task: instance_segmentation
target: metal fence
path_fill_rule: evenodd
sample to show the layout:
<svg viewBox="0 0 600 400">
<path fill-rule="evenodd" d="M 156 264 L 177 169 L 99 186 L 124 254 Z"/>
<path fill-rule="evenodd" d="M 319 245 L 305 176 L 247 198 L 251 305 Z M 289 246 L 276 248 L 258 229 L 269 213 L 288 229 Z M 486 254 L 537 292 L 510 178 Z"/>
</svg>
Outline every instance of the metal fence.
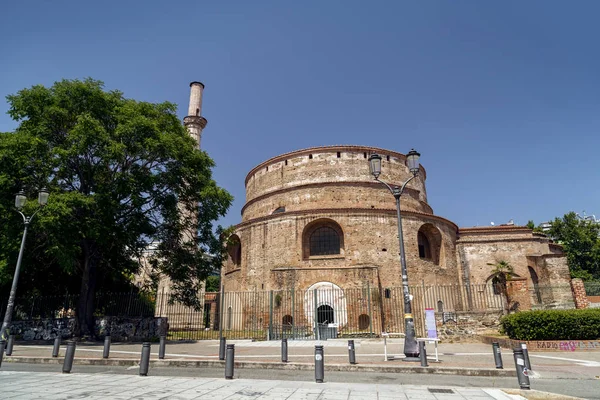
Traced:
<svg viewBox="0 0 600 400">
<path fill-rule="evenodd" d="M 58 296 L 43 296 L 17 297 L 15 304 L 13 318 L 14 321 L 24 320 L 47 319 L 64 318 L 73 317 L 76 312 L 79 296 L 72 294 L 66 294 Z M 131 293 L 100 293 L 96 295 L 94 310 L 94 316 L 121 316 L 125 317 L 138 316 L 155 316 L 156 295 L 129 292 Z M 0 312 L 2 316 L 5 312 L 7 299 L 3 297 L 0 301 Z"/>
<path fill-rule="evenodd" d="M 584 282 L 584 286 L 586 291 L 587 296 L 600 296 L 600 281 L 594 281 L 592 282 Z"/>
<path fill-rule="evenodd" d="M 168 318 L 170 339 L 215 339 L 222 335 L 231 339 L 255 339 L 262 340 L 286 338 L 297 339 L 320 339 L 354 337 L 375 337 L 384 332 L 400 334 L 404 332 L 404 296 L 402 287 L 366 287 L 360 288 L 321 288 L 313 290 L 296 290 L 208 293 L 204 294 L 204 308 L 195 309 L 176 302 L 169 293 L 147 294 L 138 293 L 102 294 L 96 295 L 95 316 L 143 317 L 159 316 Z M 432 308 L 444 319 L 455 319 L 458 312 L 502 312 L 508 306 L 501 287 L 494 287 L 490 284 L 472 285 L 421 285 L 409 286 L 412 297 L 412 309 L 417 335 L 425 335 L 424 317 L 426 308 Z M 68 294 L 63 296 L 18 298 L 16 302 L 14 320 L 72 317 L 75 313 L 78 296 Z M 533 308 L 551 307 L 560 296 L 571 295 L 568 283 L 566 287 L 534 285 L 527 294 Z M 0 303 L 0 311 L 5 307 Z"/>
</svg>

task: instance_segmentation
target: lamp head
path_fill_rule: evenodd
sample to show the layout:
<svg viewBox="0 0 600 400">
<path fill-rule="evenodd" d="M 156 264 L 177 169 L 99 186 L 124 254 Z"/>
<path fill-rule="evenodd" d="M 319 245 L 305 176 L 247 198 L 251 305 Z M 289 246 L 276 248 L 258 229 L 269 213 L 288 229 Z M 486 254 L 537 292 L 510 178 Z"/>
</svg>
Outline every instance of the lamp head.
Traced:
<svg viewBox="0 0 600 400">
<path fill-rule="evenodd" d="M 22 210 L 25 204 L 27 199 L 25 193 L 23 189 L 21 189 L 17 194 L 15 197 L 15 206 L 19 211 Z"/>
<path fill-rule="evenodd" d="M 38 196 L 38 204 L 42 207 L 46 205 L 48 201 L 49 195 L 49 193 L 45 186 L 39 191 Z"/>
<path fill-rule="evenodd" d="M 379 154 L 374 153 L 370 155 L 368 160 L 369 162 L 370 173 L 374 176 L 375 180 L 376 178 L 377 180 L 381 173 L 381 164 L 382 158 Z"/>
<path fill-rule="evenodd" d="M 411 151 L 407 154 L 406 159 L 407 157 L 407 165 L 409 169 L 410 172 L 414 175 L 416 175 L 419 171 L 419 163 L 420 153 L 419 153 L 413 149 L 411 149 Z"/>
</svg>

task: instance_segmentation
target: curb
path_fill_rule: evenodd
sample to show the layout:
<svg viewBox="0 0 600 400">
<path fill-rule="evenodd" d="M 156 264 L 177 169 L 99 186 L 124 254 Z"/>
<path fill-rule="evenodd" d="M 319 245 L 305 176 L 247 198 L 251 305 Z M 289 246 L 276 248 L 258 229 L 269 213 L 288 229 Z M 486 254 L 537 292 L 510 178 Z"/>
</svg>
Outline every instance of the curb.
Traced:
<svg viewBox="0 0 600 400">
<path fill-rule="evenodd" d="M 456 375 L 492 377 L 516 377 L 516 371 L 511 370 L 484 368 L 486 369 L 455 367 L 436 367 L 404 366 L 392 365 L 388 366 L 363 364 L 352 365 L 348 364 L 325 364 L 325 370 L 329 371 L 352 372 L 410 373 Z M 234 368 L 247 369 L 268 369 L 314 371 L 314 363 L 291 363 L 244 361 L 237 361 Z M 226 361 L 206 360 L 150 360 L 150 367 L 172 367 L 199 368 L 203 367 L 224 368 Z M 75 358 L 74 365 L 134 366 L 138 366 L 140 362 L 136 359 L 119 359 Z M 18 357 L 12 356 L 4 358 L 4 362 L 44 364 L 62 364 L 64 358 L 38 357 Z"/>
<path fill-rule="evenodd" d="M 579 397 L 574 397 L 565 395 L 546 392 L 535 390 L 507 389 L 503 389 L 501 390 L 510 395 L 519 395 L 529 400 L 585 400 Z"/>
</svg>

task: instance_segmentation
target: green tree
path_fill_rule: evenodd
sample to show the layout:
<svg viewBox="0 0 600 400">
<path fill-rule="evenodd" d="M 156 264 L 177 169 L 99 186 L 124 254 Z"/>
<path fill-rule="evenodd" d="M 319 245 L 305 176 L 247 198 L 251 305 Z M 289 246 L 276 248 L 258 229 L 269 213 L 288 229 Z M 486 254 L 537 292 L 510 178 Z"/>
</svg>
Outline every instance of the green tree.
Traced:
<svg viewBox="0 0 600 400">
<path fill-rule="evenodd" d="M 80 335 L 93 333 L 94 300 L 98 290 L 104 290 L 103 282 L 126 282 L 138 270 L 140 257 L 151 242 L 158 247 L 150 260 L 156 274 L 164 274 L 172 280 L 175 299 L 199 308 L 197 294 L 205 278 L 222 263 L 223 246 L 220 241 L 221 229 L 213 223 L 225 213 L 233 200 L 230 194 L 218 187 L 211 177 L 213 162 L 205 152 L 199 150 L 177 117 L 175 105 L 167 102 L 155 104 L 126 99 L 120 91 L 104 91 L 102 81 L 61 80 L 49 88 L 38 85 L 7 97 L 10 107 L 8 114 L 20 124 L 15 132 L 0 134 L 0 219 L 0 279 L 5 283 L 12 273 L 22 227 L 13 209 L 14 195 L 22 186 L 32 195 L 41 186 L 47 186 L 51 194 L 49 204 L 32 226 L 25 268 L 25 289 L 45 292 L 46 276 L 50 278 L 49 284 L 59 286 L 50 290 L 78 289 L 80 294 L 76 312 Z"/>
<path fill-rule="evenodd" d="M 207 277 L 206 282 L 205 291 L 208 292 L 220 292 L 220 276 L 218 275 L 212 275 Z"/>
<path fill-rule="evenodd" d="M 529 220 L 526 225 L 526 227 L 530 229 L 534 232 L 539 233 L 544 233 L 544 232 L 541 226 L 539 225 L 536 226 L 533 220 Z"/>
<path fill-rule="evenodd" d="M 570 211 L 561 218 L 556 218 L 551 224 L 548 235 L 562 245 L 567 256 L 570 271 L 573 278 L 581 278 L 584 280 L 596 280 L 600 279 L 600 225 L 592 221 L 583 220 L 577 217 L 576 213 Z"/>
</svg>

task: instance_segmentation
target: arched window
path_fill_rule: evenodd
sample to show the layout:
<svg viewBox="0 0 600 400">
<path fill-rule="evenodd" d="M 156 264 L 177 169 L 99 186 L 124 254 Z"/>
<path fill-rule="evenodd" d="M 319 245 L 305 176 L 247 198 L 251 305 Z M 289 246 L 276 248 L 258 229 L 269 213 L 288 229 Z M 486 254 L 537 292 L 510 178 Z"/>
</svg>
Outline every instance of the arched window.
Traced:
<svg viewBox="0 0 600 400">
<path fill-rule="evenodd" d="M 272 212 L 272 214 L 276 214 L 285 212 L 286 211 L 285 206 L 281 206 L 279 207 Z"/>
<path fill-rule="evenodd" d="M 539 285 L 539 281 L 538 276 L 535 270 L 530 266 L 528 266 L 529 273 L 532 281 L 535 296 L 535 300 L 536 298 L 538 304 L 542 304 L 542 299 L 540 290 Z"/>
<path fill-rule="evenodd" d="M 227 247 L 227 251 L 231 262 L 235 268 L 239 267 L 241 264 L 242 249 L 241 248 L 241 242 L 238 236 L 234 234 L 229 239 Z"/>
<path fill-rule="evenodd" d="M 419 257 L 425 259 L 431 259 L 431 250 L 430 246 L 429 241 L 423 232 L 418 232 L 418 243 Z"/>
<path fill-rule="evenodd" d="M 323 219 L 312 222 L 304 229 L 303 236 L 303 257 L 306 259 L 313 256 L 318 256 L 339 255 L 343 254 L 343 233 L 339 225 L 333 221 L 328 219 Z"/>
<path fill-rule="evenodd" d="M 437 265 L 440 265 L 440 259 L 442 240 L 442 236 L 437 227 L 430 223 L 426 223 L 421 226 L 417 234 L 417 239 L 419 258 L 432 262 Z"/>
<path fill-rule="evenodd" d="M 290 315 L 284 315 L 282 319 L 281 320 L 281 325 L 283 325 L 283 330 L 287 330 L 285 331 L 292 329 L 292 325 L 294 325 L 294 317 L 293 317 Z"/>
<path fill-rule="evenodd" d="M 329 255 L 340 254 L 340 239 L 338 233 L 330 227 L 323 226 L 316 229 L 310 236 L 310 255 Z"/>
<path fill-rule="evenodd" d="M 502 281 L 499 276 L 495 276 L 494 278 L 493 276 L 492 282 L 493 294 L 496 295 L 501 295 L 502 293 Z"/>
<path fill-rule="evenodd" d="M 358 324 L 359 330 L 366 330 L 370 325 L 370 319 L 369 315 L 365 314 L 361 314 L 358 319 Z"/>
<path fill-rule="evenodd" d="M 437 305 L 437 311 L 441 313 L 442 313 L 444 309 L 444 305 L 442 300 L 438 300 Z"/>
</svg>

